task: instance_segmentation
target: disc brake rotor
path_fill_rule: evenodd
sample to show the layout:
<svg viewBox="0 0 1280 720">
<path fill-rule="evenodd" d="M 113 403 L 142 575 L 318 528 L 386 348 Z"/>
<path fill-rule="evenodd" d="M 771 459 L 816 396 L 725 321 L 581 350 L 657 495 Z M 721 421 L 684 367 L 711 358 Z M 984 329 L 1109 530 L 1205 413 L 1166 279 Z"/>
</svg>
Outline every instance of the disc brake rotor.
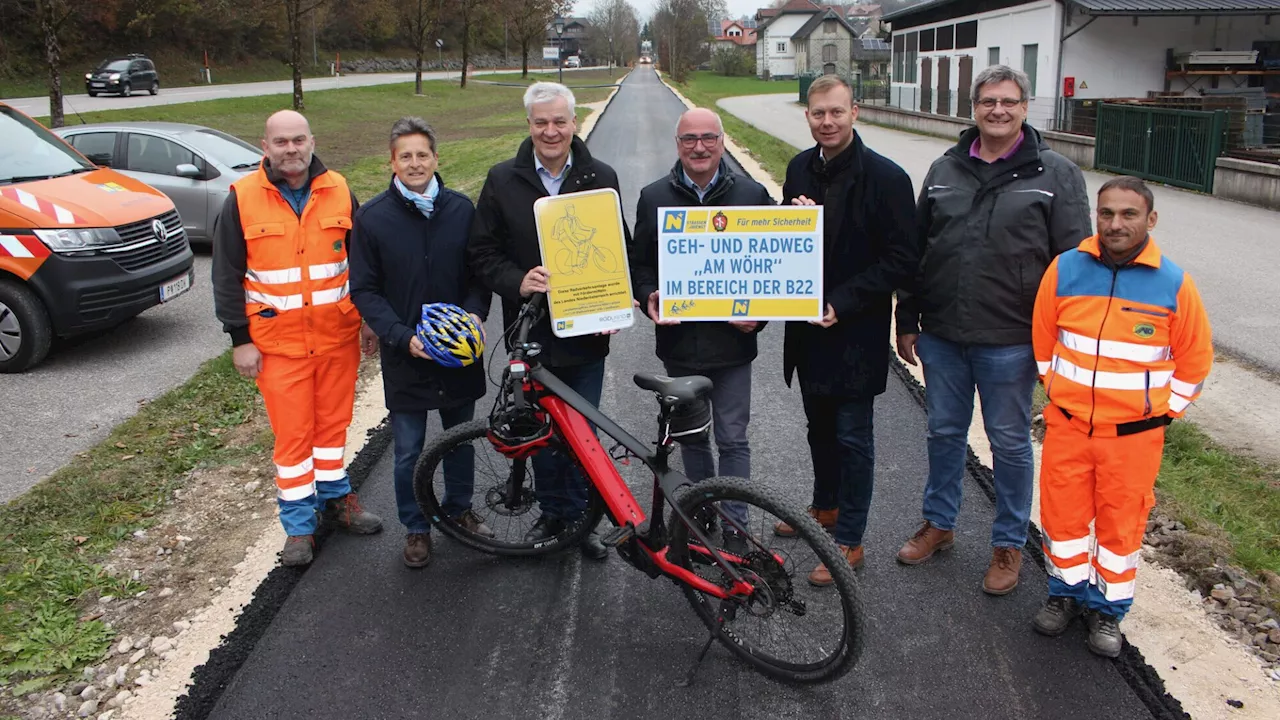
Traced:
<svg viewBox="0 0 1280 720">
<path fill-rule="evenodd" d="M 535 494 L 531 488 L 521 488 L 519 501 L 514 503 L 508 502 L 507 492 L 508 488 L 506 482 L 489 488 L 485 495 L 485 505 L 493 512 L 498 515 L 511 517 L 523 515 L 531 510 L 534 504 Z"/>
</svg>

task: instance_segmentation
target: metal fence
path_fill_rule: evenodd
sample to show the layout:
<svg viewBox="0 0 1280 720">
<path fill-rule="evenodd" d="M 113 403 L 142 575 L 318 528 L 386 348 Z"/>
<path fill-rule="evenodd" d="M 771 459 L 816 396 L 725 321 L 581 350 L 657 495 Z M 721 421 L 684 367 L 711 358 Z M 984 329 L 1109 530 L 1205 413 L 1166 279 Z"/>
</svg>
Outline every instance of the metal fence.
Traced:
<svg viewBox="0 0 1280 720">
<path fill-rule="evenodd" d="M 1220 153 L 1228 114 L 1224 111 L 1202 111 L 1180 110 L 1124 104 L 1101 103 L 1097 109 L 1097 129 L 1094 165 L 1101 170 L 1136 175 L 1155 181 L 1208 193 L 1212 191 L 1216 160 Z"/>
</svg>

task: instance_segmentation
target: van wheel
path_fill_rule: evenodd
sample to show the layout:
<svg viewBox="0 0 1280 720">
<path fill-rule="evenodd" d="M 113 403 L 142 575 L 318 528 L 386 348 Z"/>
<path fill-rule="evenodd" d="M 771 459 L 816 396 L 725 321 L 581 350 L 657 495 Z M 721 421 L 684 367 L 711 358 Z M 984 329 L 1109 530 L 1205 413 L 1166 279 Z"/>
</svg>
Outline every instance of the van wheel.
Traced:
<svg viewBox="0 0 1280 720">
<path fill-rule="evenodd" d="M 130 83 L 127 82 L 123 85 L 120 93 L 122 97 L 130 97 L 132 94 L 132 89 Z"/>
<path fill-rule="evenodd" d="M 160 88 L 160 84 L 158 80 L 153 82 L 153 83 L 149 91 L 150 95 L 155 96 Z"/>
<path fill-rule="evenodd" d="M 20 373 L 42 361 L 49 351 L 52 340 L 52 330 L 49 318 L 41 302 L 26 286 L 10 281 L 0 280 L 0 373 Z"/>
</svg>

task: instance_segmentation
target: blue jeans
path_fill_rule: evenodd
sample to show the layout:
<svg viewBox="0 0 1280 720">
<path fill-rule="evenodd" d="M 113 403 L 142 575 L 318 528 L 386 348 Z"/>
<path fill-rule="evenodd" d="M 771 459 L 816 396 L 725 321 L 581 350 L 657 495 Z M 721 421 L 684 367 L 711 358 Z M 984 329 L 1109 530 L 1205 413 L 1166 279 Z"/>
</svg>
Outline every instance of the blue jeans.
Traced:
<svg viewBox="0 0 1280 720">
<path fill-rule="evenodd" d="M 343 477 L 337 480 L 315 483 L 316 493 L 300 500 L 277 500 L 280 512 L 280 520 L 287 535 L 292 536 L 310 535 L 316 532 L 319 522 L 318 513 L 322 512 L 328 500 L 342 497 L 352 492 L 348 475 L 344 473 Z"/>
<path fill-rule="evenodd" d="M 576 466 L 576 461 L 562 452 L 548 448 L 540 451 L 533 456 L 531 461 L 535 483 L 535 492 L 543 517 L 549 520 L 575 520 L 583 514 L 587 506 L 588 488 L 586 480 Z M 593 405 L 598 406 L 601 400 L 605 359 L 583 365 L 559 368 L 547 368 L 554 375 Z"/>
<path fill-rule="evenodd" d="M 394 484 L 399 520 L 408 533 L 428 533 L 431 522 L 423 513 L 415 498 L 413 483 L 414 470 L 423 449 L 429 412 L 390 412 L 394 441 Z M 474 482 L 474 449 L 470 444 L 457 448 L 442 460 L 445 483 L 445 496 L 441 504 L 444 511 L 451 517 L 456 517 L 471 508 Z M 445 430 L 474 419 L 474 401 L 460 405 L 439 410 L 442 425 Z"/>
<path fill-rule="evenodd" d="M 712 428 L 719 454 L 720 469 L 716 472 L 716 457 L 711 448 L 710 438 L 704 437 L 681 444 L 681 454 L 686 476 L 695 483 L 718 475 L 749 479 L 751 475 L 750 463 L 751 455 L 748 439 L 748 427 L 750 419 L 752 372 L 751 363 L 703 371 L 666 363 L 667 374 L 672 377 L 700 375 L 712 380 L 713 386 L 710 396 L 712 415 Z M 721 504 L 726 514 L 746 527 L 748 520 L 748 508 L 746 503 L 739 501 L 728 501 Z"/>
<path fill-rule="evenodd" d="M 821 510 L 840 509 L 833 535 L 837 544 L 855 548 L 862 544 L 873 493 L 874 477 L 874 401 L 804 394 L 802 398 L 808 424 L 808 437 L 814 470 L 813 506 Z"/>
<path fill-rule="evenodd" d="M 923 498 L 923 516 L 936 528 L 953 531 L 960 508 L 967 453 L 968 433 L 972 418 L 975 385 L 981 400 L 984 423 L 994 459 L 994 484 L 996 511 L 991 531 L 991 546 L 1019 548 L 1025 545 L 1033 493 L 1034 465 L 1030 431 L 1032 394 L 1038 375 L 1031 344 L 1002 346 L 959 344 L 922 332 L 916 346 L 925 377 L 928 420 L 929 475 Z"/>
</svg>

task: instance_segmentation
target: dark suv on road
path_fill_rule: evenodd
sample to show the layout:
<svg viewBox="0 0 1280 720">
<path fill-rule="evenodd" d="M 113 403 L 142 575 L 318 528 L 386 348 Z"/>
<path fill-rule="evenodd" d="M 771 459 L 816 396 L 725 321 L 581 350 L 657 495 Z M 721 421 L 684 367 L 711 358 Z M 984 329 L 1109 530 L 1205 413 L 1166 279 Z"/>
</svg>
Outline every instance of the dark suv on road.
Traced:
<svg viewBox="0 0 1280 720">
<path fill-rule="evenodd" d="M 95 97 L 100 93 L 116 93 L 126 97 L 131 95 L 134 90 L 148 90 L 151 95 L 156 95 L 160 87 L 160 80 L 155 66 L 149 58 L 140 53 L 106 59 L 93 70 L 85 75 L 85 85 L 87 93 L 90 97 Z"/>
</svg>

